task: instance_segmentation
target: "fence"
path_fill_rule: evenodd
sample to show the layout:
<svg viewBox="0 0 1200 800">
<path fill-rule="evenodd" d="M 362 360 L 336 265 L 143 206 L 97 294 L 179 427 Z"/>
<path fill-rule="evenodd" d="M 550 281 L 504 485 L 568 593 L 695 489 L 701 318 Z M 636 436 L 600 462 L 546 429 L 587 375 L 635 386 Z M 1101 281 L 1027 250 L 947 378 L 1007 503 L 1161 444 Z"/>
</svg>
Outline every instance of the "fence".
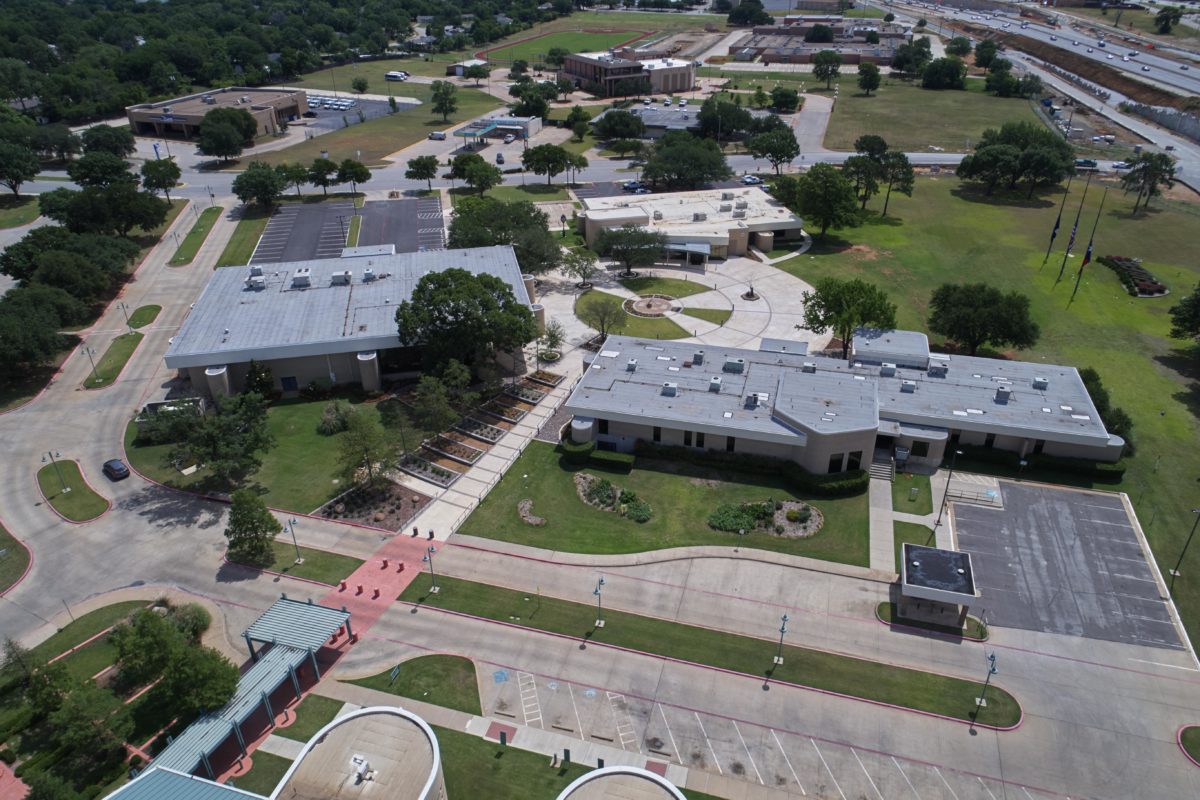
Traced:
<svg viewBox="0 0 1200 800">
<path fill-rule="evenodd" d="M 1122 108 L 1182 135 L 1194 142 L 1200 142 L 1200 118 L 1194 114 L 1169 108 L 1153 106 L 1137 103 L 1124 103 Z"/>
</svg>

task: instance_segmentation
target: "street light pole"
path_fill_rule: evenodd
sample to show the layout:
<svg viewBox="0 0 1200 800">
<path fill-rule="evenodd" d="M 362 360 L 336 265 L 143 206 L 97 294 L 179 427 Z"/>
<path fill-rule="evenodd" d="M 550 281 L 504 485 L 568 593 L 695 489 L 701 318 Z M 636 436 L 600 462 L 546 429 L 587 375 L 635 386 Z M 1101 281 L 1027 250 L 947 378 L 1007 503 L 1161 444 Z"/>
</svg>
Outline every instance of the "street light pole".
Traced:
<svg viewBox="0 0 1200 800">
<path fill-rule="evenodd" d="M 423 562 L 428 562 L 431 576 L 431 583 L 430 594 L 437 594 L 439 590 L 436 580 L 436 575 L 434 570 L 433 555 L 436 551 L 436 546 L 430 545 L 425 556 L 423 556 Z"/>
<path fill-rule="evenodd" d="M 93 382 L 99 382 L 99 378 L 96 371 L 96 366 L 94 360 L 94 350 L 88 346 L 83 347 L 84 352 L 88 357 L 91 364 Z"/>
<path fill-rule="evenodd" d="M 1169 590 L 1173 592 L 1173 588 L 1175 579 L 1179 574 L 1179 567 L 1181 566 L 1183 559 L 1200 523 L 1200 508 L 1193 508 L 1192 512 L 1195 516 L 1195 520 L 1178 560 L 1174 568 L 1170 570 L 1171 579 Z"/>
<path fill-rule="evenodd" d="M 603 628 L 605 623 L 602 616 L 602 588 L 605 584 L 605 579 L 601 576 L 598 580 L 597 585 L 593 593 L 596 598 L 597 606 L 597 617 L 595 623 L 595 628 Z"/>
<path fill-rule="evenodd" d="M 302 564 L 304 560 L 301 556 L 295 532 L 295 525 L 298 521 L 293 517 L 288 520 L 289 530 L 293 539 L 296 555 L 295 564 L 298 565 Z"/>
<path fill-rule="evenodd" d="M 778 666 L 783 664 L 782 648 L 783 648 L 784 637 L 787 631 L 787 622 L 789 621 L 789 617 L 786 613 L 782 615 L 781 620 L 782 624 L 779 630 L 780 634 L 778 652 L 773 661 L 774 665 Z"/>
<path fill-rule="evenodd" d="M 943 500 L 939 508 L 939 513 L 935 525 L 935 530 L 939 527 L 948 497 L 948 493 L 956 462 L 957 455 L 963 454 L 962 451 L 956 449 L 952 455 L 952 459 L 950 469 L 948 474 L 946 486 L 943 496 Z"/>
<path fill-rule="evenodd" d="M 973 734 L 973 728 L 976 720 L 981 710 L 986 707 L 986 692 L 990 684 L 990 680 L 993 675 L 997 674 L 996 659 L 995 652 L 987 654 L 988 669 L 980 696 L 976 701 L 976 711 L 972 718 L 969 728 Z"/>
<path fill-rule="evenodd" d="M 133 331 L 130 320 L 127 305 L 123 302 L 119 302 L 118 306 L 123 312 L 126 320 L 127 326 L 132 334 Z"/>
<path fill-rule="evenodd" d="M 60 456 L 60 454 L 53 451 L 47 451 L 47 455 L 54 467 L 55 472 L 59 479 L 62 487 L 62 493 L 68 493 L 71 491 L 70 487 L 66 484 L 56 460 L 56 456 Z"/>
</svg>

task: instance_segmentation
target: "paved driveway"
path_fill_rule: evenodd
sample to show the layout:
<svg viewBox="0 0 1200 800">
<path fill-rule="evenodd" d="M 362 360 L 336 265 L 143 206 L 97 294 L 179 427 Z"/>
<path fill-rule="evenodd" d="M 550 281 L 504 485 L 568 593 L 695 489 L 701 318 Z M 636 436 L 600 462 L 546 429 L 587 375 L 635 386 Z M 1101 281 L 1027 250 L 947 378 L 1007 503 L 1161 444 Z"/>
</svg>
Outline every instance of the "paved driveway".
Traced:
<svg viewBox="0 0 1200 800">
<path fill-rule="evenodd" d="M 424 249 L 440 249 L 445 246 L 441 202 L 436 194 L 431 196 L 367 202 L 360 212 L 362 218 L 358 242 L 359 246 L 394 244 L 397 252 L 412 252 Z"/>
<path fill-rule="evenodd" d="M 1086 637 L 1132 644 L 1183 649 L 1165 603 L 1119 496 L 1003 482 L 1004 510 L 955 503 L 954 512 L 960 550 L 971 553 L 981 596 L 980 607 L 986 608 L 989 621 L 1000 626 Z"/>
<path fill-rule="evenodd" d="M 252 256 L 250 263 L 270 263 L 339 257 L 345 244 L 348 219 L 354 212 L 351 203 L 342 201 L 299 205 L 289 204 L 280 206 L 270 220 Z"/>
</svg>

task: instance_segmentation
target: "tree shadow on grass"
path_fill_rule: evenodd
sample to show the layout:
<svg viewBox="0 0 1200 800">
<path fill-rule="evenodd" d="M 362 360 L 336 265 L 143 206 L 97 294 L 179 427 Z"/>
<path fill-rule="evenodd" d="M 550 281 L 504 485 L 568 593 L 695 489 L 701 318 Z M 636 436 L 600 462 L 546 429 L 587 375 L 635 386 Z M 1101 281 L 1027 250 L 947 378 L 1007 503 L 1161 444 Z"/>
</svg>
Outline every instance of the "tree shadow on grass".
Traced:
<svg viewBox="0 0 1200 800">
<path fill-rule="evenodd" d="M 1147 207 L 1139 207 L 1139 209 L 1135 214 L 1131 209 L 1123 210 L 1114 208 L 1106 214 L 1116 220 L 1129 221 L 1134 221 L 1148 218 L 1152 215 L 1157 215 L 1166 210 L 1152 205 Z"/>
<path fill-rule="evenodd" d="M 841 253 L 846 251 L 853 247 L 853 242 L 836 234 L 827 232 L 824 236 L 814 236 L 813 240 L 813 244 L 807 254 L 810 255 L 829 255 Z"/>
<path fill-rule="evenodd" d="M 1049 190 L 1035 191 L 1033 198 L 1026 197 L 1027 190 L 1018 188 L 1013 190 L 998 188 L 990 195 L 986 194 L 986 189 L 981 185 L 961 184 L 951 190 L 951 194 L 964 201 L 984 205 L 1001 206 L 1005 207 L 1039 209 L 1053 208 L 1060 202 L 1060 198 L 1050 198 L 1048 194 L 1060 194 L 1061 190 L 1056 187 L 1050 187 Z"/>
</svg>

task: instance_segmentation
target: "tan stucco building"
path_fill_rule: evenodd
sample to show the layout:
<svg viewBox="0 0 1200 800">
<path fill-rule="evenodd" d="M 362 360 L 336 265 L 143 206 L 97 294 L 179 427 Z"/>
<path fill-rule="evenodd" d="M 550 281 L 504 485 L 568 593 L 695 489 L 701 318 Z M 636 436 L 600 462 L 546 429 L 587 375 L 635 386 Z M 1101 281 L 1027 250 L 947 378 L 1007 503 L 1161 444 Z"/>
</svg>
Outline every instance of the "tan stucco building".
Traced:
<svg viewBox="0 0 1200 800">
<path fill-rule="evenodd" d="M 299 119 L 308 109 L 307 94 L 304 90 L 233 87 L 203 92 L 160 102 L 135 105 L 125 109 L 134 135 L 147 136 L 177 136 L 190 139 L 198 134 L 201 121 L 209 111 L 220 107 L 240 108 L 251 114 L 258 124 L 258 136 L 278 133 L 288 121 Z"/>
</svg>

